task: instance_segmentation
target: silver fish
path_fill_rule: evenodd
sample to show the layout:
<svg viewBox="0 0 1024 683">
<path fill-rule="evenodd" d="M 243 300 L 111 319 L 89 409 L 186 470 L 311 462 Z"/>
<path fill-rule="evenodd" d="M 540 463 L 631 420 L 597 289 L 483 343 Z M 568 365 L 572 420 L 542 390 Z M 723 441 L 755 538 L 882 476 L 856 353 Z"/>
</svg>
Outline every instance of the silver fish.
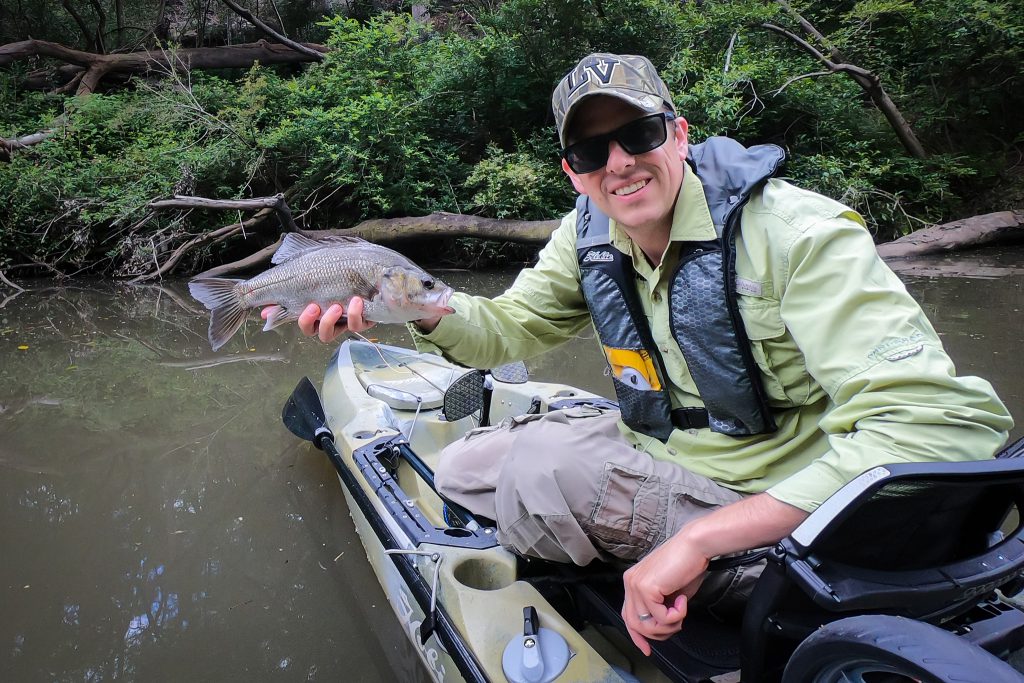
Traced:
<svg viewBox="0 0 1024 683">
<path fill-rule="evenodd" d="M 357 238 L 341 237 L 317 241 L 295 233 L 289 233 L 271 259 L 274 267 L 249 280 L 222 278 L 197 278 L 188 283 L 191 295 L 211 311 L 209 339 L 214 351 L 223 346 L 245 321 L 245 310 L 273 305 L 264 327 L 265 331 L 295 320 L 309 303 L 317 303 L 323 311 L 336 302 L 345 306 L 353 296 L 365 299 L 364 316 L 367 320 L 384 323 L 401 323 L 454 312 L 447 304 L 453 290 L 397 252 Z"/>
</svg>

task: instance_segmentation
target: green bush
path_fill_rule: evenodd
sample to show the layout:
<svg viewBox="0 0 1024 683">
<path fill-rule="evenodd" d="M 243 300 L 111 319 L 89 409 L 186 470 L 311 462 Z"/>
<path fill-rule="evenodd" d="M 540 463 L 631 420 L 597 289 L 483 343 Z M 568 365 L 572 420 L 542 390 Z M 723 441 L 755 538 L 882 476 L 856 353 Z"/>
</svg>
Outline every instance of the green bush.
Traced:
<svg viewBox="0 0 1024 683">
<path fill-rule="evenodd" d="M 477 190 L 472 198 L 472 209 L 484 215 L 496 218 L 514 218 L 532 220 L 544 220 L 556 217 L 567 212 L 572 207 L 572 188 L 568 179 L 551 159 L 555 157 L 554 145 L 534 142 L 535 148 L 525 144 L 522 151 L 507 153 L 493 145 L 488 147 L 486 156 L 474 168 L 467 180 L 467 187 Z M 547 154 L 538 155 L 536 147 L 546 148 Z"/>
<path fill-rule="evenodd" d="M 286 191 L 293 210 L 309 228 L 341 228 L 369 218 L 458 210 L 503 218 L 548 219 L 571 209 L 571 188 L 561 172 L 549 98 L 553 85 L 580 57 L 591 51 L 645 54 L 658 66 L 690 128 L 693 143 L 712 135 L 729 135 L 746 144 L 777 142 L 789 151 L 788 174 L 802 185 L 845 201 L 864 214 L 880 240 L 907 233 L 925 221 L 939 221 L 1001 201 L 1002 173 L 1024 140 L 1022 71 L 1024 19 L 1011 0 L 927 0 L 917 3 L 885 0 L 793 3 L 850 62 L 874 71 L 932 156 L 924 161 L 908 156 L 887 122 L 849 75 L 831 73 L 793 42 L 763 27 L 768 22 L 800 32 L 780 3 L 750 0 L 679 3 L 662 0 L 509 0 L 505 2 L 434 3 L 432 23 L 418 24 L 406 13 L 378 12 L 386 3 L 360 3 L 359 20 L 331 16 L 304 34 L 326 35 L 331 51 L 323 62 L 308 66 L 132 80 L 130 85 L 80 99 L 20 91 L 26 65 L 0 72 L 0 136 L 13 137 L 52 127 L 53 137 L 0 163 L 0 264 L 43 262 L 69 273 L 87 269 L 126 274 L 149 268 L 155 256 L 232 219 L 216 212 L 168 212 L 148 217 L 147 202 L 176 193 L 221 198 L 263 196 Z M 303 8 L 284 3 L 285 16 Z"/>
</svg>

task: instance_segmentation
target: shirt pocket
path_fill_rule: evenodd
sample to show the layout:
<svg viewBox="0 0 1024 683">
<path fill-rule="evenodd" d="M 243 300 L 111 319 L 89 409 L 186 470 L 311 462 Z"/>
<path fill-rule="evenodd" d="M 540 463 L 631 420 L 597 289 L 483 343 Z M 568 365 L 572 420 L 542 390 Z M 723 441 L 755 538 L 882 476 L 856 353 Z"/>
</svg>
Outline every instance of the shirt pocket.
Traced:
<svg viewBox="0 0 1024 683">
<path fill-rule="evenodd" d="M 739 309 L 755 360 L 761 372 L 764 387 L 771 405 L 784 408 L 807 404 L 810 395 L 811 381 L 807 371 L 805 358 L 786 329 L 778 302 L 760 297 L 739 296 Z"/>
</svg>

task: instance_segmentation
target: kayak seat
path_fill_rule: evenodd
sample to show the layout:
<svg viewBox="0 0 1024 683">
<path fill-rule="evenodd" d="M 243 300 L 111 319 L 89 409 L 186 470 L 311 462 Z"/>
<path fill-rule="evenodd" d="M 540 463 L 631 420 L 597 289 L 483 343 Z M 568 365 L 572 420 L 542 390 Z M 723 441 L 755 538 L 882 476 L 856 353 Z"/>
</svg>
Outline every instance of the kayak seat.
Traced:
<svg viewBox="0 0 1024 683">
<path fill-rule="evenodd" d="M 999 453 L 995 459 L 947 463 L 899 463 L 869 470 L 831 496 L 789 536 L 776 545 L 746 607 L 742 628 L 742 667 L 744 683 L 775 681 L 797 644 L 825 624 L 859 615 L 888 615 L 923 621 L 954 633 L 998 656 L 1024 647 L 1024 613 L 997 599 L 996 588 L 1009 595 L 1019 591 L 1024 565 L 1024 442 L 1023 438 Z"/>
</svg>

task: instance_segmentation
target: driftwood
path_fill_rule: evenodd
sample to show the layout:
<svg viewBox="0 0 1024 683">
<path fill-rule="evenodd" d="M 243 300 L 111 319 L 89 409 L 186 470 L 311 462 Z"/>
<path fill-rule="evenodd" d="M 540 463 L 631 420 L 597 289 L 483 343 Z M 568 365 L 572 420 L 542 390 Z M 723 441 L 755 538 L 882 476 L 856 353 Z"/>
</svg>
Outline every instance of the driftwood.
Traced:
<svg viewBox="0 0 1024 683">
<path fill-rule="evenodd" d="M 78 68 L 65 72 L 77 86 L 76 95 L 84 95 L 94 92 L 100 81 L 109 74 L 144 74 L 158 72 L 251 67 L 257 61 L 264 65 L 309 62 L 315 60 L 309 53 L 325 53 L 329 49 L 322 45 L 303 43 L 304 52 L 298 52 L 287 45 L 271 43 L 263 40 L 253 43 L 216 47 L 106 54 L 76 50 L 57 43 L 39 40 L 27 40 L 0 46 L 0 68 L 19 60 L 35 57 L 50 57 Z"/>
<path fill-rule="evenodd" d="M 926 228 L 878 247 L 879 254 L 886 259 L 895 259 L 934 253 L 945 252 L 998 243 L 1024 242 L 1024 211 L 1004 211 L 976 216 Z"/>
</svg>

